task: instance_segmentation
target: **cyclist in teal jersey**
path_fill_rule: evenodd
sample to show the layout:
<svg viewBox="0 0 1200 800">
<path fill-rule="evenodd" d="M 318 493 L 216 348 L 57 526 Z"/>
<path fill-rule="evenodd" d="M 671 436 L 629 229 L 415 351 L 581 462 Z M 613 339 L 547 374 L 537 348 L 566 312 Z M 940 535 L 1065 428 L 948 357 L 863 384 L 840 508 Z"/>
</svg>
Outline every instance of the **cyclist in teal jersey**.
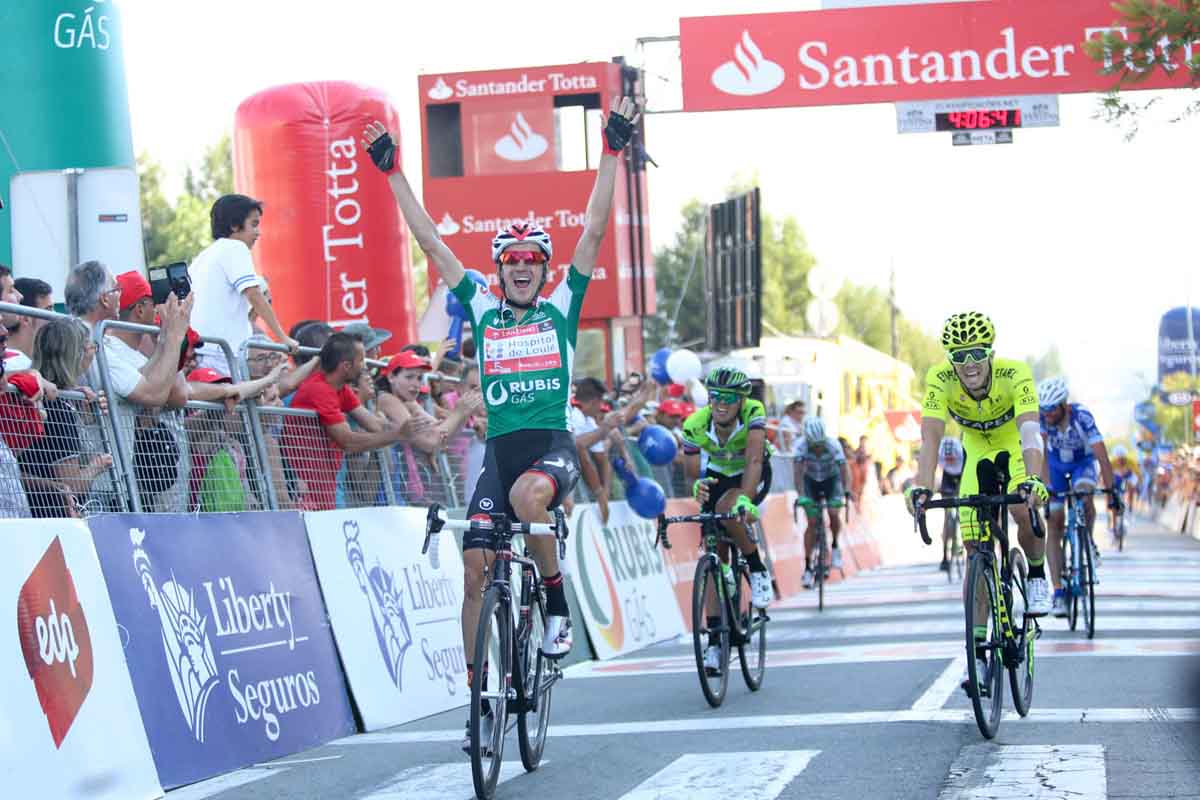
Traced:
<svg viewBox="0 0 1200 800">
<path fill-rule="evenodd" d="M 579 467 L 567 416 L 576 337 L 582 304 L 610 215 L 619 156 L 631 139 L 637 119 L 632 99 L 615 99 L 602 131 L 603 152 L 585 215 L 584 228 L 566 274 L 548 300 L 540 296 L 552 266 L 553 250 L 549 234 L 533 224 L 518 222 L 499 232 L 492 241 L 491 256 L 497 267 L 501 298 L 471 280 L 460 261 L 441 239 L 434 224 L 399 168 L 398 147 L 379 121 L 366 126 L 363 141 L 375 165 L 385 173 L 406 222 L 421 249 L 468 312 L 475 342 L 489 426 L 484 463 L 468 512 L 473 519 L 501 512 L 527 523 L 551 523 L 551 512 L 568 495 L 578 478 Z M 572 645 L 571 622 L 553 537 L 529 536 L 528 543 L 547 588 L 547 621 L 541 650 L 551 659 L 566 656 Z M 476 666 L 473 648 L 491 550 L 491 537 L 466 535 L 463 542 L 465 575 L 462 623 L 469 686 Z"/>
</svg>

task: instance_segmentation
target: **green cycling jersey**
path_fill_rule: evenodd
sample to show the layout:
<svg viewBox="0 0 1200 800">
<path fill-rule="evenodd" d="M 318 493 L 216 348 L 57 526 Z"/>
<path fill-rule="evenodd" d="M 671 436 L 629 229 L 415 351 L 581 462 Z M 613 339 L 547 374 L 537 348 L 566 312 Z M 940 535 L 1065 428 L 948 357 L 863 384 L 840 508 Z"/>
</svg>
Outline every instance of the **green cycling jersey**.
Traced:
<svg viewBox="0 0 1200 800">
<path fill-rule="evenodd" d="M 740 475 L 745 470 L 748 435 L 751 430 L 765 430 L 767 418 L 763 403 L 747 397 L 743 402 L 732 432 L 724 441 L 720 441 L 712 415 L 711 406 L 702 407 L 688 417 L 683 424 L 684 454 L 695 455 L 702 451 L 708 455 L 708 471 L 728 476 Z M 769 442 L 765 442 L 764 458 L 769 458 L 773 451 Z"/>
</svg>

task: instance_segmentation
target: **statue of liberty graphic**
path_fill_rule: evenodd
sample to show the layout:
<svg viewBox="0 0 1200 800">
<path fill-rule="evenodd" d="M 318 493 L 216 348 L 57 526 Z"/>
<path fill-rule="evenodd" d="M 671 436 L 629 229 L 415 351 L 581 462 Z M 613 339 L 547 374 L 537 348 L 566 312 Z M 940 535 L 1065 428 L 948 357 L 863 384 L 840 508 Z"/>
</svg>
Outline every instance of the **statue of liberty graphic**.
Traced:
<svg viewBox="0 0 1200 800">
<path fill-rule="evenodd" d="M 368 569 L 359 537 L 359 527 L 357 521 L 347 520 L 343 524 L 347 558 L 369 605 L 378 645 L 392 681 L 399 691 L 403 691 L 403 659 L 412 642 L 412 636 L 403 603 L 403 587 L 394 580 L 394 574 L 386 571 L 378 564 Z"/>
<path fill-rule="evenodd" d="M 150 607 L 158 611 L 164 652 L 179 705 L 187 724 L 197 742 L 204 743 L 207 704 L 212 692 L 219 684 L 212 646 L 206 631 L 208 620 L 197 612 L 194 592 L 179 585 L 173 576 L 160 587 L 156 586 L 149 554 L 141 547 L 146 535 L 145 530 L 130 528 L 130 536 L 133 546 L 133 562 L 148 596 Z"/>
</svg>

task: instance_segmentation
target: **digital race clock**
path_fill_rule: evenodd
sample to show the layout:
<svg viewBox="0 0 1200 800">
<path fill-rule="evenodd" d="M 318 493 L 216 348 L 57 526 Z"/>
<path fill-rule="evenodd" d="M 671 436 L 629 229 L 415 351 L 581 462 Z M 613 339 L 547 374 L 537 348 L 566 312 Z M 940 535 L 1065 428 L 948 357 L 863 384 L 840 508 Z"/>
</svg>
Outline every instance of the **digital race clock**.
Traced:
<svg viewBox="0 0 1200 800">
<path fill-rule="evenodd" d="M 970 110 L 939 112 L 935 114 L 935 130 L 940 131 L 965 131 L 1022 128 L 1021 113 L 1020 109 L 972 109 Z"/>
</svg>

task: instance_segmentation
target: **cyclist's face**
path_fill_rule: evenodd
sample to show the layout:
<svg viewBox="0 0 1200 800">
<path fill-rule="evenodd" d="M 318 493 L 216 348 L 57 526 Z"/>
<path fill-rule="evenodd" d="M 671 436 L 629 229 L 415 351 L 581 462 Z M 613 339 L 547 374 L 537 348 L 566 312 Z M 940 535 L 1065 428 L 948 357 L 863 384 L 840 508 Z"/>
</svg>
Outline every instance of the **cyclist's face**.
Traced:
<svg viewBox="0 0 1200 800">
<path fill-rule="evenodd" d="M 953 366 L 959 380 L 966 389 L 973 391 L 984 388 L 989 381 L 992 366 L 990 357 L 982 361 L 959 364 L 954 362 Z"/>
<path fill-rule="evenodd" d="M 710 400 L 713 410 L 713 417 L 717 424 L 724 425 L 730 424 L 736 419 L 741 407 L 741 397 L 737 395 L 735 400 L 731 403 L 727 402 L 731 396 L 722 394 L 720 398 L 716 396 L 720 393 L 714 392 L 710 396 Z"/>
<path fill-rule="evenodd" d="M 1057 425 L 1061 423 L 1065 414 L 1065 404 L 1060 404 L 1055 406 L 1051 409 L 1043 412 L 1047 423 L 1051 425 Z"/>
<path fill-rule="evenodd" d="M 534 263 L 526 261 L 500 265 L 500 276 L 506 296 L 516 303 L 523 306 L 532 304 L 546 268 L 546 262 Z M 534 243 L 521 243 L 510 247 L 504 252 L 529 252 L 541 256 L 541 249 Z"/>
</svg>

